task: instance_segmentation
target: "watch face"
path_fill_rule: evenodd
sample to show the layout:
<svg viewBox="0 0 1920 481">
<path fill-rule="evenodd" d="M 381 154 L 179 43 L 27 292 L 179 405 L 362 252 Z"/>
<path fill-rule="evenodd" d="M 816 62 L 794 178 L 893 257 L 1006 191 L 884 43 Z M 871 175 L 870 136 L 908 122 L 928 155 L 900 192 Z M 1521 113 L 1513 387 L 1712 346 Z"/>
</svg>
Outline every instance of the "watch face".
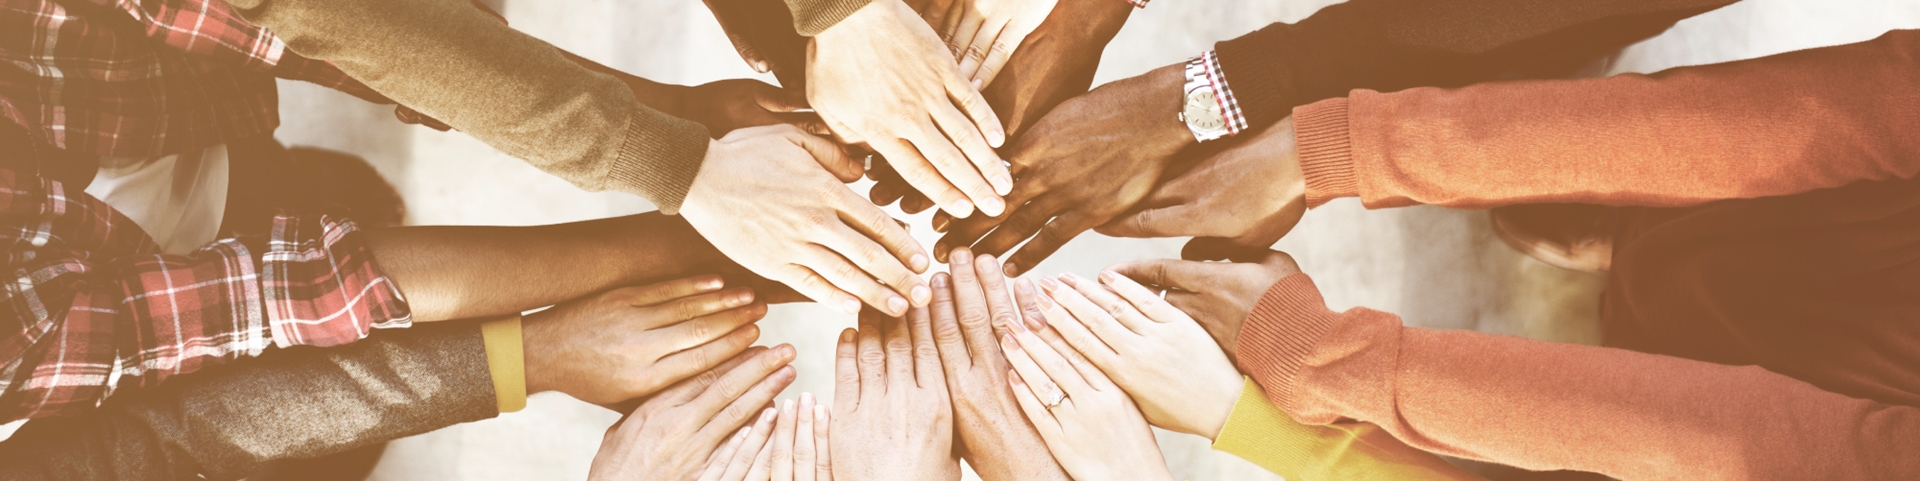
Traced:
<svg viewBox="0 0 1920 481">
<path fill-rule="evenodd" d="M 1189 92 L 1183 115 L 1189 125 L 1194 128 L 1207 131 L 1225 130 L 1224 116 L 1213 92 L 1209 89 L 1196 89 Z"/>
</svg>

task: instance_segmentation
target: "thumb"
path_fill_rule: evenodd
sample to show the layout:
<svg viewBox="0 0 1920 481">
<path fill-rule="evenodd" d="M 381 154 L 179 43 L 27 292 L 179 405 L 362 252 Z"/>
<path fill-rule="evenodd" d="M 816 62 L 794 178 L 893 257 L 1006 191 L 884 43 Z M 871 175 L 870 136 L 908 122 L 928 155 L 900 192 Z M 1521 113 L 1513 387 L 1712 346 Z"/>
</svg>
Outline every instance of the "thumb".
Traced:
<svg viewBox="0 0 1920 481">
<path fill-rule="evenodd" d="M 1129 278 L 1144 285 L 1193 292 L 1205 292 L 1207 282 L 1216 266 L 1204 262 L 1172 259 L 1150 259 L 1126 262 L 1110 267 L 1109 270 Z"/>
<path fill-rule="evenodd" d="M 759 73 L 770 73 L 770 64 L 758 50 L 754 48 L 747 39 L 731 31 L 726 32 L 729 39 L 742 59 L 750 68 Z"/>
<path fill-rule="evenodd" d="M 855 158 L 847 153 L 839 144 L 824 138 L 807 134 L 797 129 L 792 129 L 788 134 L 789 139 L 807 151 L 827 170 L 842 182 L 850 183 L 860 179 L 864 172 L 864 163 L 862 159 Z"/>
<path fill-rule="evenodd" d="M 773 112 L 793 112 L 811 109 L 803 92 L 791 89 L 786 89 L 756 82 L 753 97 L 756 104 L 763 109 Z"/>
</svg>

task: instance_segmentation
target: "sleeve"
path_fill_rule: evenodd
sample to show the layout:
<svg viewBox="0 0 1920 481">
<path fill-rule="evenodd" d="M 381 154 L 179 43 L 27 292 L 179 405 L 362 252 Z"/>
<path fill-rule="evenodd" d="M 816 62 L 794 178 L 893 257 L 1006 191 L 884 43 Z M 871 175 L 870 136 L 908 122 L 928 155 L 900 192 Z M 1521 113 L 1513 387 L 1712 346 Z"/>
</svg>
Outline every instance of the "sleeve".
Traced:
<svg viewBox="0 0 1920 481">
<path fill-rule="evenodd" d="M 1274 124 L 1300 105 L 1343 96 L 1355 88 L 1392 91 L 1421 86 L 1455 87 L 1493 80 L 1527 78 L 1563 78 L 1628 45 L 1664 32 L 1677 21 L 1733 3 L 1737 0 L 1356 0 L 1325 8 L 1295 24 L 1278 23 L 1234 39 L 1218 43 L 1215 48 L 1226 77 L 1232 81 L 1234 97 L 1253 130 Z"/>
<path fill-rule="evenodd" d="M 497 409 L 499 413 L 517 412 L 525 407 L 527 400 L 525 373 L 524 342 L 521 317 L 517 315 L 506 318 L 483 322 L 480 329 L 485 346 L 486 359 L 497 400 Z"/>
<path fill-rule="evenodd" d="M 377 268 L 353 223 L 325 215 L 305 217 L 280 216 L 263 245 L 223 239 L 185 256 L 163 255 L 138 226 L 99 200 L 54 181 L 0 167 L 0 240 L 13 281 L 4 286 L 5 314 L 0 323 L 0 353 L 0 421 L 74 413 L 95 407 L 120 386 L 150 387 L 174 376 L 259 354 L 270 346 L 334 346 L 364 338 L 371 329 L 406 327 L 412 322 L 409 309 L 395 286 Z"/>
<path fill-rule="evenodd" d="M 343 92 L 377 104 L 389 104 L 393 102 L 325 62 L 308 59 L 286 50 L 284 42 L 263 28 L 252 25 L 239 16 L 227 2 L 216 0 L 87 0 L 106 3 L 137 20 L 148 38 L 170 48 L 207 61 L 263 72 L 287 79 L 305 81 Z"/>
<path fill-rule="evenodd" d="M 589 191 L 615 190 L 643 196 L 669 214 L 677 211 L 699 170 L 710 140 L 705 126 L 641 105 L 627 86 L 612 76 L 596 73 L 567 60 L 551 45 L 516 31 L 466 2 L 438 0 L 229 0 L 246 20 L 271 30 L 295 52 L 330 63 L 388 97 Z"/>
<path fill-rule="evenodd" d="M 785 0 L 793 18 L 796 31 L 802 36 L 811 37 L 831 27 L 861 8 L 869 4 L 872 0 Z"/>
<path fill-rule="evenodd" d="M 0 480 L 119 480 L 238 479 L 258 473 L 269 461 L 322 456 L 497 415 L 478 325 L 462 321 L 380 333 L 362 342 L 337 348 L 280 350 L 252 360 L 180 377 L 157 388 L 118 395 L 101 408 L 80 415 L 32 420 L 0 445 Z"/>
<path fill-rule="evenodd" d="M 1238 456 L 1288 480 L 1319 481 L 1364 479 L 1423 480 L 1446 480 L 1463 481 L 1484 479 L 1433 455 L 1405 445 L 1377 426 L 1359 422 L 1342 422 L 1321 426 L 1307 426 L 1294 421 L 1272 404 L 1254 381 L 1248 378 L 1238 400 L 1212 447 Z"/>
<path fill-rule="evenodd" d="M 1289 416 L 1306 424 L 1322 425 L 1349 418 L 1378 425 L 1409 445 L 1435 453 L 1497 462 L 1531 470 L 1575 470 L 1595 472 L 1619 479 L 1916 479 L 1920 473 L 1920 408 L 1883 404 L 1836 394 L 1755 366 L 1729 366 L 1609 348 L 1543 342 L 1508 336 L 1403 327 L 1394 315 L 1362 308 L 1340 313 L 1329 312 L 1310 278 L 1300 273 L 1276 283 L 1255 305 L 1238 339 L 1239 362 Z"/>
<path fill-rule="evenodd" d="M 1715 200 L 1786 195 L 1861 181 L 1909 178 L 1920 172 L 1920 136 L 1910 135 L 1920 119 L 1920 30 L 1893 31 L 1869 42 L 1788 53 L 1733 63 L 1674 69 L 1652 75 L 1622 75 L 1600 79 L 1490 83 L 1455 89 L 1422 88 L 1384 94 L 1365 90 L 1296 109 L 1295 120 L 1310 206 L 1338 197 L 1359 195 L 1370 208 L 1424 203 L 1471 209 L 1518 203 L 1564 202 L 1646 206 L 1681 206 Z"/>
</svg>

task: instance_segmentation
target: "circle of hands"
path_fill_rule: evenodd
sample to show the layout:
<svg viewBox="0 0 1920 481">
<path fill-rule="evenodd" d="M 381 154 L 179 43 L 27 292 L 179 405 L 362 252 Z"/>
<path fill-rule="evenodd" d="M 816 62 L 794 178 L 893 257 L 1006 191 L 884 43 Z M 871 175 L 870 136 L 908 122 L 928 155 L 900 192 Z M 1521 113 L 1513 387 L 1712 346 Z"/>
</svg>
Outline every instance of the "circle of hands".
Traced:
<svg viewBox="0 0 1920 481">
<path fill-rule="evenodd" d="M 716 136 L 680 210 L 692 226 L 755 279 L 732 287 L 715 275 L 614 291 L 528 316 L 528 331 L 591 331 L 627 348 L 617 354 L 566 352 L 540 367 L 558 380 L 528 391 L 558 390 L 629 414 L 606 432 L 591 479 L 783 480 L 958 479 L 961 458 L 986 479 L 1171 479 L 1149 426 L 1214 438 L 1245 387 L 1231 359 L 1240 323 L 1270 284 L 1299 270 L 1286 254 L 1266 250 L 1297 222 L 1305 209 L 1291 122 L 1201 148 L 1175 116 L 1182 79 L 1178 63 L 1088 90 L 1101 51 L 1123 21 L 1078 21 L 1093 9 L 1132 8 L 1117 0 L 876 0 L 804 42 L 804 50 L 775 51 L 746 37 L 753 21 L 728 12 L 742 2 L 708 1 L 748 65 L 804 87 L 779 88 L 753 80 L 727 80 L 699 86 L 661 110 L 705 124 Z M 796 379 L 793 346 L 752 347 L 767 304 L 803 298 L 859 315 L 859 326 L 839 336 L 832 406 L 808 394 L 775 403 L 775 396 Z M 1089 229 L 1117 237 L 1195 237 L 1180 260 L 1135 261 L 1111 267 L 1094 278 L 1013 278 Z M 881 207 L 894 204 L 911 215 L 935 208 L 933 228 L 945 234 L 930 252 Z M 610 314 L 632 325 L 615 333 L 585 320 Z M 866 197 L 849 188 L 863 176 L 875 182 Z M 935 260 L 947 262 L 950 272 L 923 277 Z"/>
</svg>

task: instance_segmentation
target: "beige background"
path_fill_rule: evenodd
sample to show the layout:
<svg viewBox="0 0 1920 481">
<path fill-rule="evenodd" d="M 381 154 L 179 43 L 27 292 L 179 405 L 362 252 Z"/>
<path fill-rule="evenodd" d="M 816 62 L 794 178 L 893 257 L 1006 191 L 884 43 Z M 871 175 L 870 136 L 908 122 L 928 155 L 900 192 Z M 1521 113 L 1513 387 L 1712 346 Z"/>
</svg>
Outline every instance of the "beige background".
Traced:
<svg viewBox="0 0 1920 481">
<path fill-rule="evenodd" d="M 1291 253 L 1316 277 L 1334 309 L 1363 305 L 1405 315 L 1408 325 L 1481 331 L 1574 342 L 1597 342 L 1594 320 L 1601 279 L 1548 267 L 1507 249 L 1490 233 L 1484 213 L 1427 207 L 1368 212 L 1350 199 L 1312 211 L 1278 247 Z M 397 124 L 390 111 L 314 85 L 282 81 L 282 140 L 288 144 L 324 147 L 363 155 L 396 185 L 408 203 L 409 224 L 535 225 L 651 211 L 649 203 L 627 195 L 586 193 L 462 135 Z M 741 63 L 703 5 L 689 0 L 509 0 L 503 11 L 516 28 L 599 62 L 659 81 L 686 84 L 756 75 Z M 476 480 L 583 479 L 604 429 L 618 418 L 614 413 L 556 394 L 534 395 L 526 410 L 393 442 L 373 477 L 379 480 Z M 1677 66 L 1742 59 L 1797 49 L 1867 40 L 1891 28 L 1920 28 L 1920 3 L 1907 0 L 1751 0 L 1686 22 L 1665 35 L 1623 52 L 1612 72 L 1647 72 Z M 1299 20 L 1331 1 L 1159 0 L 1133 17 L 1105 53 L 1096 82 L 1122 78 L 1186 59 L 1210 46 L 1272 22 Z M 813 306 L 778 306 L 763 323 L 765 344 L 785 342 L 798 346 L 800 379 L 782 398 L 808 391 L 829 399 L 833 338 L 852 318 Z M 1036 270 L 1042 274 L 1073 272 L 1088 276 L 1106 265 L 1129 259 L 1177 256 L 1181 240 L 1117 240 L 1088 233 Z M 1209 448 L 1204 438 L 1159 431 L 1159 441 L 1176 478 L 1198 480 L 1277 479 L 1254 466 Z M 916 216 L 916 231 L 930 244 L 925 216 Z"/>
</svg>

